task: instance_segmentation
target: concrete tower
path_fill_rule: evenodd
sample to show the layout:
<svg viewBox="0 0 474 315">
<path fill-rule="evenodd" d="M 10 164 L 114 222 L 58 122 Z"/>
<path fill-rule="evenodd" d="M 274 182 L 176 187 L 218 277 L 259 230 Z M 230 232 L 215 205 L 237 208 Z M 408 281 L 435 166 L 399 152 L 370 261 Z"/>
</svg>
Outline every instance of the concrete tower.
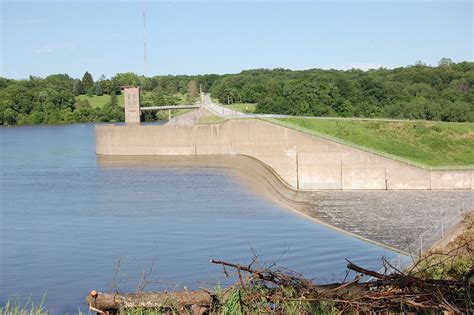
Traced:
<svg viewBox="0 0 474 315">
<path fill-rule="evenodd" d="M 140 111 L 139 92 L 139 88 L 133 87 L 126 87 L 122 89 L 124 93 L 125 113 L 125 123 L 140 123 Z"/>
</svg>

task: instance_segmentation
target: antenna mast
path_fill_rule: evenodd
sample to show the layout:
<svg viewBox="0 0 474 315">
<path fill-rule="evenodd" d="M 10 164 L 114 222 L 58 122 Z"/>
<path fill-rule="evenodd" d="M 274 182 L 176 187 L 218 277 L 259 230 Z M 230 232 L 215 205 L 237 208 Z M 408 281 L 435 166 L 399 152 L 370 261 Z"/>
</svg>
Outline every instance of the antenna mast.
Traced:
<svg viewBox="0 0 474 315">
<path fill-rule="evenodd" d="M 147 38 L 146 29 L 146 18 L 144 2 L 143 0 L 141 2 L 142 13 L 143 21 L 143 31 L 144 49 L 144 76 L 148 75 L 147 74 L 147 46 L 146 42 Z"/>
</svg>

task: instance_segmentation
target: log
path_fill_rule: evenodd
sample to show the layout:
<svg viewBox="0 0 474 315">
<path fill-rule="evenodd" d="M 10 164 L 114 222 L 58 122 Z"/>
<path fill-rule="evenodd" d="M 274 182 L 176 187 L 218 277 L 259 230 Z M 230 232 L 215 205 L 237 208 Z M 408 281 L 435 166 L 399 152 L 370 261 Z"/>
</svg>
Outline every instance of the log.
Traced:
<svg viewBox="0 0 474 315">
<path fill-rule="evenodd" d="M 86 298 L 87 303 L 93 308 L 103 311 L 116 311 L 136 308 L 157 309 L 185 312 L 195 314 L 203 313 L 203 308 L 207 310 L 211 308 L 214 300 L 214 295 L 202 290 L 174 292 L 155 292 L 133 293 L 120 294 L 118 293 L 101 293 L 93 290 Z"/>
</svg>

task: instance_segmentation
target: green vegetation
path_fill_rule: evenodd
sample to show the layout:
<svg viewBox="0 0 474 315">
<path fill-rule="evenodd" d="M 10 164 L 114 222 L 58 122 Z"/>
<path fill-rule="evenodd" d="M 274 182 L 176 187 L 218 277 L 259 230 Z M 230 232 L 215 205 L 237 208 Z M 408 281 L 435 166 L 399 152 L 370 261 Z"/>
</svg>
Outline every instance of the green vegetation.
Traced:
<svg viewBox="0 0 474 315">
<path fill-rule="evenodd" d="M 256 109 L 256 104 L 250 103 L 237 103 L 233 104 L 224 106 L 226 107 L 233 110 L 245 113 L 254 113 Z"/>
<path fill-rule="evenodd" d="M 474 121 L 474 62 L 453 63 L 447 58 L 443 58 L 437 68 L 418 63 L 414 66 L 402 67 L 391 70 L 382 68 L 365 71 L 354 69 L 346 71 L 313 69 L 301 71 L 294 71 L 283 69 L 261 69 L 244 71 L 238 74 L 226 75 L 218 78 L 210 88 L 211 94 L 223 104 L 239 102 L 257 103 L 256 112 L 263 113 L 285 114 L 299 116 L 381 117 L 452 121 Z"/>
<path fill-rule="evenodd" d="M 123 113 L 119 114 L 111 98 L 114 93 L 119 96 L 118 105 L 123 104 L 120 94 L 122 86 L 139 86 L 142 92 L 141 105 L 171 105 L 193 103 L 199 98 L 199 90 L 210 93 L 220 102 L 244 111 L 246 106 L 258 113 L 283 114 L 303 116 L 382 117 L 448 121 L 457 122 L 474 121 L 474 62 L 453 63 L 450 59 L 444 57 L 436 68 L 421 64 L 389 70 L 383 68 L 366 71 L 355 69 L 346 71 L 313 69 L 301 71 L 294 71 L 282 69 L 260 69 L 243 71 L 239 74 L 219 75 L 214 74 L 191 76 L 182 75 L 145 77 L 130 73 L 120 73 L 109 79 L 102 75 L 96 82 L 88 71 L 79 80 L 64 74 L 51 75 L 45 78 L 31 77 L 27 80 L 13 80 L 0 77 L 0 125 L 60 123 L 99 121 L 123 121 Z M 104 109 L 110 100 L 113 105 Z"/>
<path fill-rule="evenodd" d="M 151 113 L 150 115 L 145 115 L 145 121 L 164 120 L 168 120 L 169 116 L 168 110 L 163 110 L 165 111 L 159 111 L 155 113 Z M 171 110 L 171 117 L 173 118 L 187 113 L 193 111 L 193 109 L 178 109 L 176 110 Z"/>
<path fill-rule="evenodd" d="M 457 226 L 449 231 L 442 241 L 440 241 L 436 244 L 420 258 L 420 263 L 414 271 L 422 271 L 429 275 L 430 278 L 437 279 L 462 279 L 469 275 L 470 271 L 474 272 L 474 210 L 464 214 L 464 216 Z"/>
<path fill-rule="evenodd" d="M 209 116 L 201 117 L 199 120 L 198 124 L 220 124 L 224 122 L 225 120 L 225 119 L 219 116 L 211 115 Z"/>
<path fill-rule="evenodd" d="M 92 108 L 101 108 L 111 101 L 111 99 L 110 95 L 103 95 L 99 96 L 95 95 L 90 96 L 86 95 L 79 95 L 75 97 L 76 99 L 76 104 L 78 100 L 79 101 L 87 100 Z M 124 107 L 124 99 L 123 95 L 118 95 L 117 97 L 118 101 L 118 105 L 121 107 Z"/>
<path fill-rule="evenodd" d="M 92 75 L 87 71 L 81 79 L 74 79 L 65 74 L 51 75 L 45 78 L 31 77 L 27 80 L 12 80 L 0 77 L 0 124 L 7 125 L 75 123 L 80 122 L 116 122 L 124 120 L 124 112 L 122 108 L 124 102 L 120 87 L 127 86 L 139 86 L 142 92 L 141 105 L 167 105 L 186 104 L 199 100 L 197 77 L 185 76 L 158 76 L 149 78 L 131 73 L 120 73 L 108 80 L 103 74 L 98 81 L 94 81 Z M 210 79 L 215 76 L 200 76 L 200 84 L 204 87 L 211 85 Z M 156 119 L 155 115 L 148 116 L 143 119 Z"/>
<path fill-rule="evenodd" d="M 399 122 L 325 119 L 299 118 L 282 118 L 278 120 L 314 131 L 322 133 L 353 143 L 432 166 L 447 165 L 474 165 L 474 154 L 472 154 L 474 146 L 474 123 L 449 123 L 418 121 Z"/>
<path fill-rule="evenodd" d="M 20 301 L 18 297 L 14 299 L 13 298 L 9 298 L 6 303 L 2 307 L 0 304 L 0 315 L 45 315 L 49 312 L 43 307 L 45 295 L 43 298 L 39 305 L 35 305 L 30 299 L 25 302 Z"/>
<path fill-rule="evenodd" d="M 322 301 L 305 301 L 301 299 L 301 292 L 290 286 L 282 286 L 275 288 L 270 288 L 256 284 L 246 283 L 246 287 L 239 286 L 235 286 L 226 292 L 222 291 L 217 293 L 217 298 L 219 302 L 219 309 L 215 314 L 308 314 L 333 315 L 340 313 L 334 304 Z M 280 297 L 280 300 L 276 300 L 272 306 L 266 297 L 274 295 Z"/>
</svg>

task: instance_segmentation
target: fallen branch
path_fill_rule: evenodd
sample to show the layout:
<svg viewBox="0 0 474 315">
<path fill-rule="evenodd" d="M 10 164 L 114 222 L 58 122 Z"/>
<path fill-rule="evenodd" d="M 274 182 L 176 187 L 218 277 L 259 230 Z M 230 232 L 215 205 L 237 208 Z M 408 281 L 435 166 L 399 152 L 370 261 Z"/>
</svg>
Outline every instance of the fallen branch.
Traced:
<svg viewBox="0 0 474 315">
<path fill-rule="evenodd" d="M 203 290 L 193 291 L 169 292 L 155 292 L 133 293 L 121 294 L 115 293 L 101 293 L 94 290 L 85 299 L 93 311 L 102 310 L 103 312 L 108 311 L 115 311 L 139 308 L 150 309 L 156 309 L 164 311 L 187 311 L 193 314 L 200 314 L 201 311 L 211 309 L 214 301 L 214 295 Z"/>
</svg>

